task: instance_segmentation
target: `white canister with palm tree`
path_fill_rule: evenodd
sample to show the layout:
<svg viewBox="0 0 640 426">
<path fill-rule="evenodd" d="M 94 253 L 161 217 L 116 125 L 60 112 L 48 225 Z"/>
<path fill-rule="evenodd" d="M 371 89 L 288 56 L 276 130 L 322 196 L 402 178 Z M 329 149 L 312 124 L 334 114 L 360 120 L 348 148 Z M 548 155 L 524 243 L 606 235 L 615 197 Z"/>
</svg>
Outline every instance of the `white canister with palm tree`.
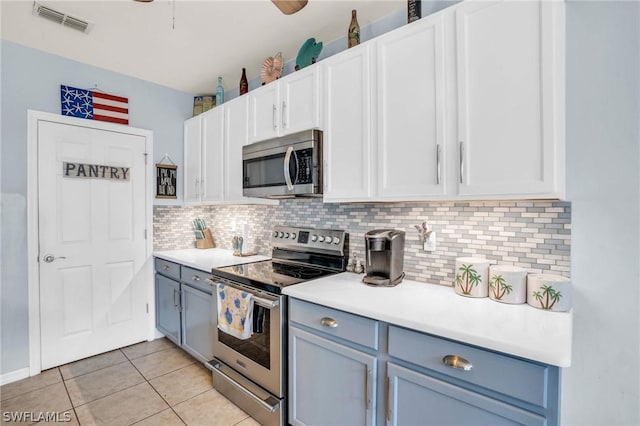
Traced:
<svg viewBox="0 0 640 426">
<path fill-rule="evenodd" d="M 571 282 L 569 278 L 562 276 L 550 274 L 533 274 L 528 276 L 527 281 L 527 303 L 532 306 L 541 309 L 553 311 L 568 311 L 571 307 Z"/>
<path fill-rule="evenodd" d="M 491 265 L 489 273 L 489 297 L 493 300 L 504 303 L 511 304 L 522 304 L 526 303 L 527 297 L 527 271 L 519 267 L 507 265 Z"/>
<path fill-rule="evenodd" d="M 480 298 L 488 296 L 488 279 L 490 262 L 487 259 L 478 257 L 461 257 L 456 259 L 454 288 L 457 294 L 464 296 Z"/>
</svg>

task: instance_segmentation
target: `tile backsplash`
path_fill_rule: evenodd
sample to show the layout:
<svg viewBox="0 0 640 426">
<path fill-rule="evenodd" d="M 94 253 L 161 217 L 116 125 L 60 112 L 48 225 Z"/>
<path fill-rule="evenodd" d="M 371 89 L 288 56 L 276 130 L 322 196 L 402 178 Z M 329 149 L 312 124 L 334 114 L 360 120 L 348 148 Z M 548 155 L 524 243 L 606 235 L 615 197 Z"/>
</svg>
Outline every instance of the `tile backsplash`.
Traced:
<svg viewBox="0 0 640 426">
<path fill-rule="evenodd" d="M 364 258 L 364 234 L 370 230 L 388 228 L 401 229 L 406 232 L 404 270 L 408 279 L 436 284 L 453 285 L 455 257 L 478 255 L 497 263 L 519 266 L 534 272 L 547 272 L 570 276 L 571 204 L 567 202 L 533 201 L 361 203 L 339 204 L 325 204 L 319 199 L 285 199 L 276 206 L 250 205 L 184 207 L 176 206 L 154 206 L 154 250 L 193 248 L 195 243 L 191 222 L 196 217 L 204 218 L 212 232 L 217 247 L 230 249 L 234 223 L 239 235 L 243 224 L 249 224 L 249 248 L 261 254 L 270 255 L 270 232 L 274 225 L 282 225 L 339 229 L 349 232 L 351 255 L 355 250 L 359 259 Z M 433 252 L 424 252 L 418 231 L 413 227 L 425 221 L 437 235 L 437 249 Z"/>
</svg>

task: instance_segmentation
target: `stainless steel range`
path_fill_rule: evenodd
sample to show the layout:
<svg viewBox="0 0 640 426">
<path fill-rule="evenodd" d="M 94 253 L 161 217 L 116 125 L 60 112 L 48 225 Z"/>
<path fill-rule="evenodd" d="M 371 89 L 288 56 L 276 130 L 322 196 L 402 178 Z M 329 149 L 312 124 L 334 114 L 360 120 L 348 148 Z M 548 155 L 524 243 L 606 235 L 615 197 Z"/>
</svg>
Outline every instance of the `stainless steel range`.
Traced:
<svg viewBox="0 0 640 426">
<path fill-rule="evenodd" d="M 214 359 L 207 364 L 213 372 L 215 388 L 263 425 L 287 425 L 286 394 L 287 390 L 287 300 L 281 291 L 284 287 L 344 271 L 348 252 L 348 235 L 345 231 L 277 226 L 272 231 L 272 260 L 212 269 L 212 280 L 218 285 L 216 293 L 221 293 L 225 286 L 251 294 L 253 305 L 250 337 L 237 337 L 217 327 L 214 332 Z M 218 294 L 213 299 L 214 318 L 218 318 Z"/>
</svg>

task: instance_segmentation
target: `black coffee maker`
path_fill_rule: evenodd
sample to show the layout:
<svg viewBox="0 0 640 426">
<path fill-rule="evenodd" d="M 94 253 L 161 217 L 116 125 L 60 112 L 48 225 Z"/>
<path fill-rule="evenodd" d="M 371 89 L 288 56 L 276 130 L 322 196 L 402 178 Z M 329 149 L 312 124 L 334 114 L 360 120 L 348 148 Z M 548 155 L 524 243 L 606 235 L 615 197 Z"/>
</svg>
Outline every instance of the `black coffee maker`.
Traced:
<svg viewBox="0 0 640 426">
<path fill-rule="evenodd" d="M 365 275 L 362 281 L 368 285 L 377 286 L 394 286 L 400 283 L 404 277 L 403 267 L 405 232 L 399 230 L 384 229 L 370 231 L 365 234 Z"/>
</svg>

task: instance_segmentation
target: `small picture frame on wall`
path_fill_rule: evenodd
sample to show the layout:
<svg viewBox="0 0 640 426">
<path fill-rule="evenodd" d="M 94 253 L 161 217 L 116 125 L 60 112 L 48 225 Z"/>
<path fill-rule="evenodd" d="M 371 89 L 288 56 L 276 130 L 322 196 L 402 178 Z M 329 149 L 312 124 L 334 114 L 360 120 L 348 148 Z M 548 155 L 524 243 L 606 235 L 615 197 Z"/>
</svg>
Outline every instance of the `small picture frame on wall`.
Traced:
<svg viewBox="0 0 640 426">
<path fill-rule="evenodd" d="M 173 164 L 168 164 L 156 163 L 156 199 L 177 199 L 177 166 Z M 165 159 L 169 157 L 165 155 Z"/>
</svg>

